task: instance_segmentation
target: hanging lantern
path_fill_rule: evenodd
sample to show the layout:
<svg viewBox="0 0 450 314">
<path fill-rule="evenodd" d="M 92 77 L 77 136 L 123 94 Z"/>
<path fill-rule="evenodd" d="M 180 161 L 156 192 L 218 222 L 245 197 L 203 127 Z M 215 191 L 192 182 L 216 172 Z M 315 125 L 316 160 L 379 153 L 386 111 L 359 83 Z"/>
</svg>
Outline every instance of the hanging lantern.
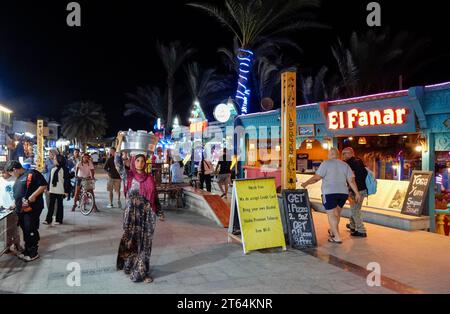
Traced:
<svg viewBox="0 0 450 314">
<path fill-rule="evenodd" d="M 358 144 L 361 145 L 366 145 L 367 143 L 367 141 L 365 137 L 360 137 L 358 141 Z"/>
</svg>

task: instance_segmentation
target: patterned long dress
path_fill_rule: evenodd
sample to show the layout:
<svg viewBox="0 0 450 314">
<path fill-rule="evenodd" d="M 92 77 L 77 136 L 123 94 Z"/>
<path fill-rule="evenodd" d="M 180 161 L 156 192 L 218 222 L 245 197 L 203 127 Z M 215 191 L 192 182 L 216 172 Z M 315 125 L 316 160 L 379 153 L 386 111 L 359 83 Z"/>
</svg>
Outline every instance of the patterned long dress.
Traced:
<svg viewBox="0 0 450 314">
<path fill-rule="evenodd" d="M 126 208 L 124 214 L 124 221 L 123 223 L 124 233 L 120 243 L 117 261 L 117 270 L 123 270 L 128 275 L 133 282 L 141 282 L 150 276 L 150 261 L 153 235 L 155 230 L 156 222 L 156 215 L 152 209 L 149 201 L 139 193 L 139 182 L 133 180 L 132 185 L 128 193 Z"/>
</svg>

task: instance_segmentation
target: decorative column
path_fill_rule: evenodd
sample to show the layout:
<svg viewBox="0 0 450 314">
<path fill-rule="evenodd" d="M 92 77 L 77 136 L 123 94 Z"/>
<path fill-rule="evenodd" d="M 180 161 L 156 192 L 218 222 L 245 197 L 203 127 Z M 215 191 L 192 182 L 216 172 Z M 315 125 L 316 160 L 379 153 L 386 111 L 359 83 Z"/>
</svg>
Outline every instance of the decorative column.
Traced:
<svg viewBox="0 0 450 314">
<path fill-rule="evenodd" d="M 423 135 L 426 140 L 423 147 L 422 152 L 422 171 L 428 171 L 433 172 L 432 181 L 428 193 L 428 201 L 427 205 L 428 210 L 428 214 L 430 218 L 430 232 L 436 232 L 435 204 L 435 190 L 434 192 L 435 183 L 435 137 L 431 130 L 423 130 Z"/>
<path fill-rule="evenodd" d="M 44 121 L 42 120 L 38 120 L 37 123 L 37 157 L 36 166 L 37 170 L 41 172 L 44 171 Z"/>
<path fill-rule="evenodd" d="M 297 117 L 296 110 L 296 72 L 284 72 L 282 75 L 282 106 L 281 110 L 282 156 L 282 189 L 296 189 L 296 128 Z"/>
</svg>

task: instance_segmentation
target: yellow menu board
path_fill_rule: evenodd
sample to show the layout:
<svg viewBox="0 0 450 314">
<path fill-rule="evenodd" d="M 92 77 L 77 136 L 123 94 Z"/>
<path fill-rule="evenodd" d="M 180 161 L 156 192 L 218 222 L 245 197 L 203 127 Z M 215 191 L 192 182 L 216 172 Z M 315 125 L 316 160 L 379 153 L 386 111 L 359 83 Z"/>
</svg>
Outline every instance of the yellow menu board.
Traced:
<svg viewBox="0 0 450 314">
<path fill-rule="evenodd" d="M 254 179 L 238 180 L 234 181 L 233 194 L 230 223 L 234 221 L 235 206 L 237 206 L 244 253 L 251 251 L 269 248 L 281 247 L 285 250 L 286 246 L 283 228 L 274 178 L 264 178 L 262 179 Z"/>
</svg>

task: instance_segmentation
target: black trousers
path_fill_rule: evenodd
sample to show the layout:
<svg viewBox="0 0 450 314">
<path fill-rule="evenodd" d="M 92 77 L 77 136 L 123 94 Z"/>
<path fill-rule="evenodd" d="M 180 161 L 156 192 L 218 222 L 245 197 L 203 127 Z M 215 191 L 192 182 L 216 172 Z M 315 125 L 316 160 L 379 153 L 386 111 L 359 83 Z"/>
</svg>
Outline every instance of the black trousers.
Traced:
<svg viewBox="0 0 450 314">
<path fill-rule="evenodd" d="M 23 236 L 25 244 L 25 248 L 24 255 L 32 257 L 36 256 L 38 253 L 38 245 L 40 238 L 39 231 L 40 215 L 43 209 L 37 210 L 34 209 L 31 213 L 23 213 L 19 214 L 19 225 L 23 232 Z"/>
<path fill-rule="evenodd" d="M 209 192 L 211 192 L 211 182 L 212 178 L 211 175 L 204 175 L 200 174 L 200 189 L 203 189 L 204 185 L 205 182 L 206 184 L 206 190 Z"/>
<path fill-rule="evenodd" d="M 53 194 L 51 192 L 50 197 L 50 204 L 49 206 L 47 215 L 46 220 L 48 223 L 52 223 L 53 219 L 53 216 L 55 208 L 55 202 L 56 204 L 56 222 L 61 223 L 62 225 L 63 221 L 64 207 L 63 202 L 65 195 Z"/>
</svg>

